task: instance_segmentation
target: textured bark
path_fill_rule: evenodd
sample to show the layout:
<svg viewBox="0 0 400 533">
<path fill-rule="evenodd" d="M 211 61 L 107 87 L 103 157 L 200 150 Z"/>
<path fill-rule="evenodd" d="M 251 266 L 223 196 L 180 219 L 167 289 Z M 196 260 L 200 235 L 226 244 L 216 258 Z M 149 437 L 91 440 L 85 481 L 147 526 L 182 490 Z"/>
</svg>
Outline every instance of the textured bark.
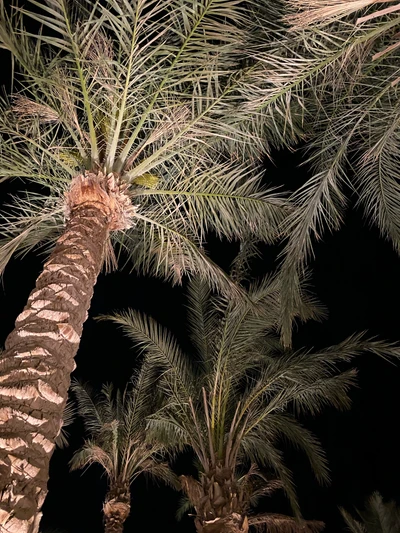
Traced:
<svg viewBox="0 0 400 533">
<path fill-rule="evenodd" d="M 207 472 L 207 474 L 203 474 L 200 482 L 188 476 L 181 476 L 182 487 L 195 507 L 196 512 L 195 525 L 198 533 L 247 533 L 249 528 L 245 511 L 246 505 L 242 492 L 238 487 L 232 470 L 221 465 L 216 465 Z"/>
<path fill-rule="evenodd" d="M 130 513 L 130 495 L 129 484 L 125 483 L 115 482 L 111 487 L 108 493 L 103 507 L 104 519 L 104 525 L 105 533 L 122 533 L 123 531 L 124 524 Z"/>
<path fill-rule="evenodd" d="M 0 361 L 0 533 L 37 533 L 41 515 L 40 510 L 46 495 L 50 459 L 54 449 L 54 441 L 62 426 L 62 415 L 70 382 L 70 374 L 75 368 L 74 360 L 92 296 L 95 283 L 103 262 L 103 250 L 111 229 L 123 228 L 128 220 L 126 207 L 129 200 L 120 189 L 114 177 L 86 172 L 73 180 L 71 188 L 67 195 L 68 219 L 64 234 L 58 239 L 55 248 L 40 275 L 23 311 L 17 318 L 15 328 L 8 337 Z"/>
</svg>

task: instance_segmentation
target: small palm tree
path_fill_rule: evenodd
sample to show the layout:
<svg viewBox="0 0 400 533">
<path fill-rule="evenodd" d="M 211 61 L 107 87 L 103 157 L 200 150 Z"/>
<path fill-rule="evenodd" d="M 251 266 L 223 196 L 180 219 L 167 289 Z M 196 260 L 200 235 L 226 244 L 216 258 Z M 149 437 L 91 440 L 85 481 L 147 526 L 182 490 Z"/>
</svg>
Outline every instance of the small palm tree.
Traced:
<svg viewBox="0 0 400 533">
<path fill-rule="evenodd" d="M 398 157 L 400 148 L 399 121 L 400 42 L 399 37 L 400 13 L 397 3 L 387 0 L 282 0 L 281 4 L 281 17 L 286 23 L 286 28 L 280 28 L 274 47 L 259 55 L 265 71 L 259 70 L 259 97 L 253 99 L 253 112 L 270 112 L 269 88 L 271 76 L 280 83 L 285 96 L 277 100 L 276 106 L 286 118 L 287 128 L 302 125 L 302 136 L 310 155 L 308 160 L 312 175 L 291 197 L 295 208 L 285 223 L 288 237 L 282 268 L 282 333 L 285 344 L 290 346 L 293 314 L 301 298 L 301 287 L 299 278 L 308 259 L 312 254 L 314 242 L 321 239 L 325 231 L 335 231 L 342 225 L 348 200 L 345 192 L 348 187 L 356 194 L 368 220 L 379 228 L 382 235 L 391 241 L 396 250 L 400 251 L 400 198 Z"/>
<path fill-rule="evenodd" d="M 345 510 L 341 509 L 342 515 L 348 528 L 351 533 L 398 533 L 400 525 L 400 510 L 395 501 L 384 502 L 382 497 L 378 492 L 374 492 L 368 501 L 365 510 L 361 512 L 357 510 L 360 520 L 356 520 Z"/>
<path fill-rule="evenodd" d="M 338 345 L 316 353 L 304 352 L 282 352 L 278 338 L 272 333 L 279 319 L 279 288 L 276 280 L 268 278 L 251 286 L 245 299 L 234 302 L 215 296 L 202 284 L 196 281 L 190 285 L 188 326 L 194 349 L 186 355 L 171 334 L 150 318 L 132 310 L 111 317 L 146 353 L 146 359 L 154 372 L 158 370 L 158 385 L 164 396 L 164 405 L 149 418 L 148 433 L 174 450 L 189 446 L 194 452 L 199 464 L 198 479 L 182 475 L 182 487 L 195 511 L 195 523 L 199 533 L 248 531 L 249 525 L 266 526 L 269 531 L 300 531 L 321 529 L 321 523 L 298 521 L 292 518 L 269 514 L 255 515 L 251 513 L 252 505 L 259 495 L 268 494 L 278 487 L 283 487 L 297 518 L 300 512 L 290 471 L 285 464 L 279 442 L 283 437 L 305 452 L 318 481 L 325 482 L 329 480 L 326 458 L 316 438 L 297 421 L 296 414 L 317 414 L 327 405 L 346 409 L 350 402 L 347 392 L 355 378 L 355 369 L 339 372 L 337 365 L 367 348 L 378 353 L 390 353 L 390 346 L 380 342 L 368 343 L 355 336 Z M 274 474 L 270 478 L 259 472 L 266 467 Z M 235 273 L 244 264 L 237 261 L 234 268 Z"/>
<path fill-rule="evenodd" d="M 286 203 L 275 192 L 260 187 L 259 157 L 264 148 L 261 133 L 267 121 L 253 116 L 242 103 L 252 66 L 247 56 L 247 38 L 254 20 L 241 2 L 226 0 L 109 0 L 98 2 L 63 0 L 30 1 L 31 8 L 12 8 L 11 15 L 0 0 L 0 47 L 11 53 L 15 70 L 14 93 L 0 105 L 0 181 L 18 178 L 37 187 L 13 198 L 10 210 L 3 213 L 0 249 L 0 273 L 14 253 L 24 253 L 41 246 L 52 250 L 27 304 L 6 341 L 0 368 L 1 421 L 5 437 L 0 440 L 0 524 L 5 532 L 36 533 L 42 504 L 47 491 L 48 465 L 60 427 L 74 360 L 97 277 L 104 262 L 116 265 L 115 246 L 130 259 L 137 270 L 180 282 L 184 273 L 197 274 L 226 293 L 237 294 L 237 288 L 204 253 L 205 236 L 210 230 L 229 239 L 254 238 L 270 242 L 278 236 L 280 224 L 287 211 Z"/>
<path fill-rule="evenodd" d="M 88 437 L 81 449 L 76 452 L 71 460 L 71 470 L 84 468 L 96 463 L 101 465 L 109 481 L 109 486 L 103 507 L 105 529 L 106 533 L 122 533 L 125 522 L 129 515 L 131 498 L 130 485 L 140 474 L 147 474 L 162 480 L 177 489 L 177 479 L 163 459 L 164 449 L 162 445 L 147 442 L 145 430 L 146 417 L 150 414 L 154 396 L 147 386 L 145 369 L 142 369 L 128 386 L 123 393 L 114 391 L 112 385 L 105 385 L 98 396 L 86 385 L 82 385 L 75 381 L 72 385 L 72 390 L 76 400 L 78 414 L 82 419 Z"/>
</svg>

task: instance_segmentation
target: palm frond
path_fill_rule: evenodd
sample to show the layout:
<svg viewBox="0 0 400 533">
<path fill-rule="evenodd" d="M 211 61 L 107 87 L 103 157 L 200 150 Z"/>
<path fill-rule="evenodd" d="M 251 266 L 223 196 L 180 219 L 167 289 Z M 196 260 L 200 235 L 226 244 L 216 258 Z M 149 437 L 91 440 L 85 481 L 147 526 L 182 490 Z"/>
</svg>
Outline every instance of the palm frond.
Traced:
<svg viewBox="0 0 400 533">
<path fill-rule="evenodd" d="M 387 121 L 389 117 L 385 113 L 385 124 L 381 123 L 377 116 L 375 120 L 376 136 L 371 134 L 371 148 L 359 158 L 358 171 L 356 178 L 356 185 L 359 192 L 358 203 L 362 205 L 366 217 L 372 224 L 380 229 L 382 235 L 392 242 L 395 249 L 399 252 L 400 235 L 399 204 L 398 168 L 395 163 L 396 157 L 400 144 L 398 136 L 399 113 L 398 106 L 395 106 L 390 127 Z"/>
<path fill-rule="evenodd" d="M 168 464 L 154 461 L 147 465 L 143 472 L 146 475 L 150 476 L 156 483 L 162 481 L 166 485 L 176 490 L 180 490 L 180 484 L 178 478 L 171 469 Z"/>
<path fill-rule="evenodd" d="M 396 86 L 400 77 L 398 65 L 398 42 L 395 28 L 399 22 L 398 10 L 390 1 L 358 0 L 343 0 L 333 3 L 326 0 L 303 0 L 296 2 L 289 0 L 286 21 L 292 24 L 291 32 L 277 40 L 276 54 L 279 49 L 283 61 L 277 62 L 275 54 L 263 56 L 266 78 L 269 73 L 289 96 L 281 112 L 290 115 L 297 106 L 302 110 L 308 149 L 312 154 L 308 161 L 314 174 L 291 198 L 296 207 L 285 223 L 288 240 L 283 256 L 282 271 L 283 284 L 281 330 L 284 345 L 290 346 L 291 332 L 295 311 L 302 299 L 300 278 L 307 261 L 313 258 L 313 244 L 324 237 L 324 231 L 335 231 L 341 226 L 347 202 L 344 193 L 346 188 L 356 189 L 367 216 L 396 247 L 398 243 L 395 192 L 395 182 L 391 183 L 391 170 L 396 169 L 395 155 L 398 151 L 397 127 L 398 113 Z M 259 106 L 268 105 L 268 97 L 272 90 L 265 81 L 260 92 Z M 291 82 L 300 77 L 304 80 L 300 85 Z M 355 170 L 349 165 L 355 161 Z"/>
<path fill-rule="evenodd" d="M 22 74 L 18 92 L 1 106 L 0 133 L 2 137 L 0 179 L 28 176 L 50 186 L 62 182 L 66 184 L 82 170 L 100 169 L 105 175 L 115 171 L 127 183 L 138 211 L 135 229 L 112 239 L 128 249 L 134 265 L 144 271 L 179 281 L 185 273 L 202 275 L 205 280 L 228 294 L 237 292 L 225 273 L 210 261 L 203 249 L 207 233 L 211 231 L 230 240 L 253 238 L 273 242 L 280 236 L 280 224 L 288 212 L 288 205 L 277 192 L 261 188 L 258 162 L 265 151 L 262 131 L 268 121 L 260 121 L 243 105 L 252 76 L 248 50 L 249 36 L 257 6 L 247 9 L 241 2 L 221 0 L 199 0 L 195 6 L 185 0 L 166 0 L 130 3 L 113 0 L 76 5 L 69 0 L 50 0 L 45 4 L 32 0 L 28 6 L 13 9 L 10 17 L 2 3 L 0 9 L 0 46 L 11 52 L 18 72 Z M 35 36 L 27 28 L 31 19 L 41 28 Z M 152 190 L 142 179 L 152 175 Z M 8 256 L 20 243 L 14 240 L 14 246 L 4 251 Z M 270 131 L 276 130 L 276 123 L 271 118 Z"/>
<path fill-rule="evenodd" d="M 288 0 L 288 5 L 300 12 L 295 14 L 290 14 L 285 17 L 287 22 L 296 30 L 312 24 L 333 22 L 332 20 L 349 15 L 377 3 L 377 0 L 337 0 L 334 4 L 329 0 Z"/>
<path fill-rule="evenodd" d="M 352 533 L 368 533 L 366 528 L 358 521 L 353 518 L 347 511 L 341 508 L 340 507 L 340 511 L 344 519 L 346 524 L 351 532 Z"/>
<path fill-rule="evenodd" d="M 142 273 L 165 278 L 176 284 L 182 283 L 183 275 L 186 274 L 190 277 L 198 275 L 212 287 L 236 299 L 242 295 L 240 289 L 219 266 L 208 257 L 196 236 L 167 225 L 155 219 L 136 213 L 137 224 L 134 230 L 124 234 L 116 233 L 113 240 L 126 251 L 135 269 Z"/>
<path fill-rule="evenodd" d="M 284 464 L 283 455 L 273 444 L 269 439 L 265 439 L 265 437 L 255 436 L 249 434 L 241 439 L 241 444 L 239 458 L 243 460 L 245 458 L 260 466 L 266 466 L 275 474 L 282 483 L 283 490 L 289 501 L 292 510 L 297 517 L 300 517 L 300 510 L 294 484 L 292 474 L 286 465 Z"/>
<path fill-rule="evenodd" d="M 176 380 L 182 390 L 188 392 L 188 398 L 191 385 L 190 379 L 192 372 L 192 363 L 185 357 L 173 336 L 153 319 L 141 313 L 128 310 L 127 312 L 117 313 L 104 317 L 112 321 L 122 327 L 123 331 L 131 338 L 137 348 L 146 352 L 146 357 L 155 368 L 159 368 L 171 373 L 172 379 Z"/>
<path fill-rule="evenodd" d="M 109 477 L 113 477 L 114 466 L 111 457 L 100 447 L 91 441 L 86 441 L 82 448 L 76 452 L 74 454 L 69 464 L 72 471 L 90 466 L 97 463 L 101 465 Z"/>
<path fill-rule="evenodd" d="M 73 423 L 76 417 L 76 410 L 74 404 L 71 400 L 68 400 L 63 412 L 63 421 L 61 429 L 59 434 L 55 440 L 55 444 L 61 449 L 65 448 L 69 446 L 69 436 L 70 438 L 69 432 L 67 428 Z"/>
<path fill-rule="evenodd" d="M 345 510 L 341 508 L 340 510 L 347 526 L 352 533 L 372 533 L 376 532 L 389 533 L 395 533 L 398 528 L 400 517 L 400 510 L 395 501 L 384 502 L 382 496 L 378 492 L 374 492 L 369 498 L 363 511 L 357 511 L 359 519 L 355 519 Z"/>
<path fill-rule="evenodd" d="M 215 310 L 211 305 L 211 292 L 208 286 L 198 278 L 194 278 L 188 285 L 187 294 L 187 302 L 188 314 L 187 318 L 190 334 L 190 338 L 196 350 L 196 354 L 198 358 L 198 364 L 202 364 L 207 363 L 210 357 L 210 350 L 212 345 L 212 341 L 217 323 L 217 318 Z"/>
<path fill-rule="evenodd" d="M 83 419 L 86 431 L 92 435 L 96 435 L 100 433 L 103 427 L 104 421 L 103 421 L 96 404 L 95 396 L 91 387 L 87 384 L 82 384 L 76 380 L 72 380 L 71 387 L 71 391 L 76 399 L 77 407 L 77 414 Z"/>
<path fill-rule="evenodd" d="M 288 441 L 292 446 L 303 451 L 309 460 L 311 467 L 316 478 L 321 483 L 329 483 L 330 479 L 329 475 L 328 464 L 325 453 L 320 443 L 312 433 L 304 427 L 292 416 L 285 414 L 273 414 L 268 417 L 268 424 L 270 432 L 276 432 L 276 435 Z"/>
<path fill-rule="evenodd" d="M 324 529 L 325 525 L 324 523 L 319 521 L 299 520 L 283 515 L 271 513 L 266 513 L 257 515 L 249 516 L 249 525 L 254 527 L 255 530 L 260 532 L 265 531 L 273 533 L 298 533 L 302 532 L 309 533 L 318 533 Z"/>
<path fill-rule="evenodd" d="M 26 193 L 24 196 L 14 199 L 13 205 L 6 207 L 11 207 L 12 212 L 3 212 L 0 216 L 2 228 L 2 237 L 0 240 L 0 273 L 3 273 L 6 266 L 13 255 L 22 256 L 28 253 L 33 249 L 48 249 L 53 245 L 60 234 L 60 230 L 63 225 L 64 214 L 60 196 L 49 197 L 41 194 Z"/>
<path fill-rule="evenodd" d="M 187 513 L 193 509 L 193 504 L 189 498 L 190 497 L 184 496 L 180 499 L 178 506 L 178 508 L 176 512 L 176 519 L 177 521 L 181 521 L 187 514 Z"/>
<path fill-rule="evenodd" d="M 260 256 L 260 253 L 256 242 L 246 238 L 246 241 L 241 242 L 239 251 L 233 260 L 230 269 L 230 274 L 233 279 L 238 283 L 242 283 L 245 281 L 247 281 L 251 271 L 250 265 L 252 260 Z"/>
</svg>

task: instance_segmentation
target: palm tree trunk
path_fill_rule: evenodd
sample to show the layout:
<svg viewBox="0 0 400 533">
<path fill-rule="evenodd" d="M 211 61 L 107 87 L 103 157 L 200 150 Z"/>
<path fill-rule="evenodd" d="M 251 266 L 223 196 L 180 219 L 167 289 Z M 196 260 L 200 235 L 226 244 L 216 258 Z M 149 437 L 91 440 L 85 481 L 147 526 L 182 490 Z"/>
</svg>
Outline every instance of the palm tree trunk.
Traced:
<svg viewBox="0 0 400 533">
<path fill-rule="evenodd" d="M 75 367 L 74 358 L 78 350 L 83 324 L 86 319 L 96 280 L 102 266 L 104 250 L 110 229 L 121 228 L 127 219 L 126 210 L 122 217 L 121 196 L 125 196 L 123 204 L 127 205 L 126 196 L 113 178 L 87 172 L 73 180 L 70 190 L 66 197 L 69 214 L 65 230 L 40 275 L 23 311 L 17 318 L 15 328 L 7 338 L 0 362 L 0 530 L 4 533 L 37 533 L 41 515 L 40 510 L 46 495 L 50 459 L 55 446 L 54 441 L 62 426 L 62 413 L 66 402 L 71 373 Z"/>
<path fill-rule="evenodd" d="M 104 527 L 105 533 L 123 533 L 124 524 L 130 513 L 130 495 L 129 484 L 128 486 L 124 483 L 118 483 L 113 486 L 108 493 L 103 507 L 104 521 Z"/>
<path fill-rule="evenodd" d="M 206 474 L 202 474 L 200 482 L 189 476 L 180 476 L 181 483 L 183 491 L 187 494 L 196 511 L 195 525 L 197 533 L 248 533 L 249 526 L 247 517 L 244 511 L 243 494 L 235 480 L 233 470 L 219 463 L 210 467 Z"/>
</svg>

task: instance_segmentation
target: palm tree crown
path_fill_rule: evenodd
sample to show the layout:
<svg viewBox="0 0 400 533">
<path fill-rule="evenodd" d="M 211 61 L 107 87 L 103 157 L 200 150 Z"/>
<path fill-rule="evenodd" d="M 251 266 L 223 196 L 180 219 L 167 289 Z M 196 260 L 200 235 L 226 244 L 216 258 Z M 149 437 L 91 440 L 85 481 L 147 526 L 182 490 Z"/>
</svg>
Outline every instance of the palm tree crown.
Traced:
<svg viewBox="0 0 400 533">
<path fill-rule="evenodd" d="M 95 463 L 100 464 L 109 480 L 109 488 L 103 510 L 105 515 L 106 531 L 119 531 L 130 512 L 130 485 L 140 474 L 147 474 L 161 480 L 176 488 L 177 481 L 167 464 L 163 461 L 164 447 L 154 442 L 150 443 L 146 438 L 145 428 L 146 418 L 152 411 L 152 395 L 147 387 L 143 371 L 139 371 L 136 376 L 123 393 L 114 391 L 112 385 L 105 385 L 98 396 L 87 386 L 82 385 L 76 381 L 72 383 L 72 390 L 76 400 L 78 414 L 82 419 L 87 435 L 84 445 L 74 455 L 70 462 L 72 470 L 83 468 Z"/>
<path fill-rule="evenodd" d="M 115 218 L 112 237 L 133 260 L 134 268 L 179 280 L 186 270 L 198 272 L 215 284 L 218 278 L 223 285 L 229 283 L 198 247 L 210 229 L 231 239 L 244 238 L 251 234 L 268 242 L 277 237 L 277 229 L 286 211 L 282 199 L 274 192 L 260 188 L 260 177 L 257 160 L 263 151 L 262 128 L 241 103 L 251 67 L 245 68 L 247 29 L 253 26 L 251 15 L 240 3 L 221 0 L 184 1 L 152 0 L 72 4 L 66 0 L 50 0 L 44 4 L 31 0 L 32 10 L 18 9 L 9 17 L 2 5 L 0 11 L 0 45 L 12 53 L 19 71 L 15 84 L 17 91 L 9 102 L 2 102 L 0 132 L 3 137 L 0 172 L 2 180 L 17 177 L 38 182 L 45 187 L 45 193 L 37 193 L 13 199 L 14 211 L 3 220 L 4 236 L 0 249 L 0 266 L 2 270 L 15 250 L 22 252 L 56 239 L 70 210 L 64 199 L 65 192 L 71 188 L 71 179 L 82 174 L 81 181 L 100 172 L 108 180 L 107 189 L 114 190 Z M 44 28 L 36 37 L 22 25 L 29 18 Z"/>
</svg>

